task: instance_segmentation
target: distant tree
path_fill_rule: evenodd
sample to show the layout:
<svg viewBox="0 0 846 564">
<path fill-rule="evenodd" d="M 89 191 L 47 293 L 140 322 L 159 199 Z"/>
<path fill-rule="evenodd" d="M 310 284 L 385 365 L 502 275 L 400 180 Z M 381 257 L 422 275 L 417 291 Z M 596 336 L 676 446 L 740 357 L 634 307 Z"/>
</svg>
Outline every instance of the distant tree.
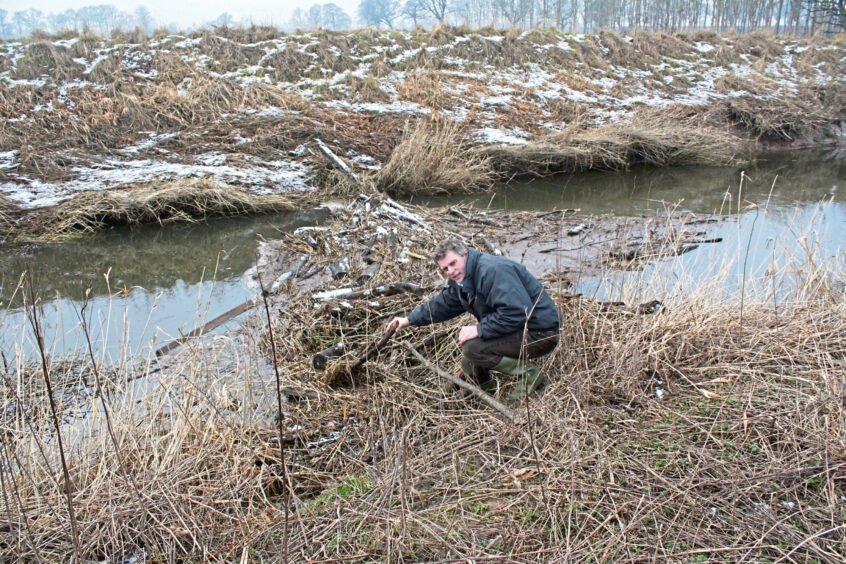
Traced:
<svg viewBox="0 0 846 564">
<path fill-rule="evenodd" d="M 94 5 L 90 6 L 85 6 L 76 11 L 79 20 L 82 25 L 105 35 L 109 34 L 111 30 L 127 23 L 127 15 L 111 5 Z"/>
<path fill-rule="evenodd" d="M 448 11 L 448 6 L 449 0 L 421 0 L 425 11 L 432 15 L 436 19 L 440 22 L 444 22 Z"/>
<path fill-rule="evenodd" d="M 808 9 L 812 16 L 815 22 L 824 26 L 829 26 L 833 30 L 846 30 L 846 0 L 806 0 Z"/>
<path fill-rule="evenodd" d="M 424 0 L 406 0 L 403 9 L 403 15 L 407 17 L 411 22 L 413 27 L 416 27 L 422 24 L 426 17 L 427 12 L 423 4 Z"/>
<path fill-rule="evenodd" d="M 36 29 L 46 29 L 49 27 L 43 13 L 39 10 L 30 8 L 26 10 L 14 12 L 11 23 L 14 30 L 14 34 L 19 37 L 27 35 Z"/>
<path fill-rule="evenodd" d="M 307 27 L 315 29 L 344 30 L 352 28 L 352 20 L 348 14 L 341 8 L 333 3 L 327 3 L 325 4 L 316 4 L 312 5 L 308 12 L 307 21 Z"/>
<path fill-rule="evenodd" d="M 373 25 L 377 26 L 382 24 L 390 29 L 394 27 L 394 22 L 402 15 L 402 9 L 398 0 L 363 0 L 359 3 L 358 10 L 359 19 L 368 26 Z"/>
<path fill-rule="evenodd" d="M 141 28 L 148 34 L 152 33 L 154 26 L 154 20 L 148 8 L 143 5 L 139 5 L 135 10 L 133 14 L 135 18 L 137 25 Z"/>
<path fill-rule="evenodd" d="M 290 30 L 302 29 L 308 27 L 308 15 L 300 8 L 296 8 L 293 12 L 288 22 L 287 27 Z"/>
<path fill-rule="evenodd" d="M 493 0 L 495 10 L 504 17 L 510 26 L 518 26 L 524 23 L 534 6 L 533 0 Z"/>
<path fill-rule="evenodd" d="M 7 19 L 8 13 L 5 9 L 0 9 L 0 37 L 6 37 L 9 35 Z"/>
<path fill-rule="evenodd" d="M 235 20 L 233 16 L 227 12 L 223 12 L 214 20 L 210 22 L 211 25 L 219 27 L 231 27 L 235 24 Z"/>
</svg>

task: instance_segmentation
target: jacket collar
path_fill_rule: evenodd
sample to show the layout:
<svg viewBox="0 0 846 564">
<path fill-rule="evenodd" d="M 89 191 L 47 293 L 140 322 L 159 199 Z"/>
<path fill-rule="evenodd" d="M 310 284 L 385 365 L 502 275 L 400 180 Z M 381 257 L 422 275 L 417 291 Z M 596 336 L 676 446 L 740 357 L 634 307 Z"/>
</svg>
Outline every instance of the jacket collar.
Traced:
<svg viewBox="0 0 846 564">
<path fill-rule="evenodd" d="M 470 292 L 475 288 L 475 277 L 479 257 L 481 253 L 477 250 L 473 248 L 468 248 L 468 254 L 465 269 L 465 274 L 462 282 L 460 285 L 465 291 Z"/>
</svg>

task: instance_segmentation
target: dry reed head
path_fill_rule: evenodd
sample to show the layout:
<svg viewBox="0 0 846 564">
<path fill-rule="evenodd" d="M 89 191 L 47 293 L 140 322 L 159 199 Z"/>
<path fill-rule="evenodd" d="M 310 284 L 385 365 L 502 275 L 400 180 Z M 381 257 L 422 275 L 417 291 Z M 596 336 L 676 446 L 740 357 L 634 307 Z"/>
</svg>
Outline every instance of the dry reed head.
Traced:
<svg viewBox="0 0 846 564">
<path fill-rule="evenodd" d="M 490 188 L 492 184 L 491 168 L 486 158 L 467 147 L 462 137 L 462 130 L 459 125 L 447 122 L 431 122 L 420 120 L 416 123 L 407 125 L 402 139 L 392 152 L 390 160 L 376 176 L 376 184 L 379 189 L 390 194 L 444 194 L 476 191 Z"/>
</svg>

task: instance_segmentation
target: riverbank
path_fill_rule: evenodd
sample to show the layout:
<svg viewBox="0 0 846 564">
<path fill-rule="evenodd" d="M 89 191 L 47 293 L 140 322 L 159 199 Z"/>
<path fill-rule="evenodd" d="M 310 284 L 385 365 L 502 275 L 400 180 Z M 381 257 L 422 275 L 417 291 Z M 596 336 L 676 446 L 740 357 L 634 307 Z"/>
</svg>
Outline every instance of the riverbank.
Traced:
<svg viewBox="0 0 846 564">
<path fill-rule="evenodd" d="M 543 562 L 556 559 L 736 561 L 787 558 L 836 561 L 846 552 L 842 532 L 846 443 L 845 381 L 846 333 L 842 272 L 807 268 L 794 291 L 776 299 L 726 299 L 705 281 L 700 292 L 674 296 L 656 307 L 599 303 L 573 295 L 566 282 L 567 257 L 549 269 L 533 261 L 564 316 L 561 346 L 542 362 L 548 385 L 524 403 L 508 404 L 513 422 L 483 403 L 465 399 L 408 352 L 407 343 L 447 372 L 455 371 L 460 353 L 454 334 L 459 321 L 396 335 L 356 370 L 350 368 L 394 314 L 405 312 L 441 285 L 428 258 L 436 239 L 452 232 L 485 249 L 532 261 L 579 242 L 584 270 L 595 256 L 600 271 L 678 253 L 702 228 L 693 220 L 638 218 L 588 226 L 571 212 L 512 212 L 458 208 L 429 211 L 365 193 L 334 207 L 333 219 L 265 243 L 257 270 L 268 291 L 270 326 L 262 301 L 236 332 L 192 340 L 156 361 L 97 369 L 88 361 L 51 365 L 73 489 L 69 507 L 40 371 L 24 365 L 4 365 L 4 444 L 10 524 L 0 535 L 8 557 L 60 559 L 75 550 L 69 526 L 71 508 L 85 537 L 84 558 L 194 558 L 218 561 L 287 557 L 288 561 L 422 561 L 484 558 Z M 344 354 L 315 369 L 314 354 L 343 341 Z M 617 243 L 639 242 L 631 255 L 610 255 Z M 283 393 L 281 428 L 277 416 L 277 388 Z M 510 381 L 494 394 L 505 401 Z"/>
<path fill-rule="evenodd" d="M 114 215 L 81 219 L 80 225 L 179 220 L 273 208 L 278 197 L 319 201 L 371 189 L 398 195 L 476 191 L 513 178 L 575 171 L 622 168 L 638 163 L 670 166 L 724 163 L 776 146 L 795 147 L 842 142 L 846 115 L 846 60 L 843 39 L 777 37 L 762 33 L 722 36 L 710 32 L 577 35 L 545 31 L 519 32 L 441 27 L 431 31 L 281 34 L 269 28 L 226 29 L 181 35 L 116 35 L 108 41 L 87 35 L 41 36 L 0 45 L 0 114 L 7 124 L 0 136 L 0 219 L 8 236 L 53 237 L 53 216 L 83 214 L 85 193 L 114 192 L 114 201 L 131 202 L 154 187 L 173 186 L 196 177 L 250 205 L 222 206 L 201 194 L 147 216 L 116 208 Z M 323 156 L 318 139 L 340 157 L 361 180 L 351 183 Z"/>
</svg>

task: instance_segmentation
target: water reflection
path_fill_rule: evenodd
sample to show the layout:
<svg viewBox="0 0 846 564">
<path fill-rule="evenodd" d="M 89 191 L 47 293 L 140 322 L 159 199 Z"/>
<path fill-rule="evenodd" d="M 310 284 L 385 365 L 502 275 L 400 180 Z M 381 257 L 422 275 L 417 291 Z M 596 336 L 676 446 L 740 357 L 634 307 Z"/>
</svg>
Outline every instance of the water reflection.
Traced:
<svg viewBox="0 0 846 564">
<path fill-rule="evenodd" d="M 79 328 L 79 314 L 85 289 L 92 289 L 89 308 L 96 349 L 106 354 L 108 362 L 119 362 L 124 355 L 147 352 L 244 302 L 251 297 L 239 278 L 256 260 L 257 234 L 270 238 L 300 226 L 316 224 L 327 216 L 324 211 L 307 211 L 249 218 L 220 219 L 201 224 L 117 230 L 97 236 L 59 244 L 8 248 L 0 250 L 0 300 L 4 301 L 0 315 L 0 346 L 9 361 L 20 353 L 31 354 L 34 350 L 34 341 L 21 308 L 21 290 L 18 286 L 20 272 L 32 271 L 37 292 L 44 304 L 43 316 L 48 345 L 53 354 L 80 354 L 85 348 Z"/>
<path fill-rule="evenodd" d="M 769 198 L 773 206 L 792 205 L 797 202 L 817 202 L 827 196 L 836 195 L 846 178 L 846 159 L 818 152 L 777 154 L 742 166 L 720 167 L 672 168 L 659 169 L 641 166 L 618 172 L 595 172 L 567 175 L 508 186 L 486 195 L 418 199 L 416 203 L 432 205 L 456 205 L 462 203 L 484 208 L 525 210 L 563 208 L 578 208 L 587 214 L 638 215 L 660 213 L 670 210 L 703 214 L 736 211 L 741 176 L 744 172 L 742 200 L 763 203 Z"/>
</svg>

